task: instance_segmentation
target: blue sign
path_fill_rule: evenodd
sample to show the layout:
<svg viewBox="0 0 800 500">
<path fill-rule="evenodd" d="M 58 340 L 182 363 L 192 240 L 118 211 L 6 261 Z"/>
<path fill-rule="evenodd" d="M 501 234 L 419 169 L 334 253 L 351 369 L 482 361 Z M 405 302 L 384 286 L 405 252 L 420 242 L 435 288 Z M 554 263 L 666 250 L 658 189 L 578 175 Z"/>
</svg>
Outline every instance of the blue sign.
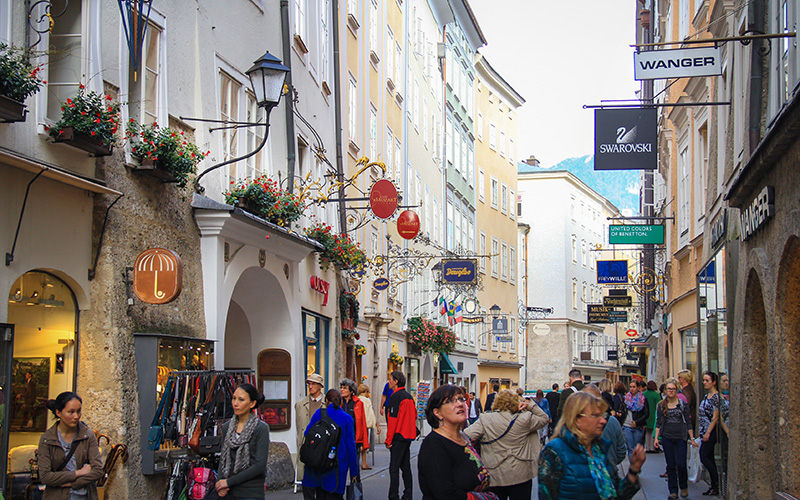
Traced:
<svg viewBox="0 0 800 500">
<path fill-rule="evenodd" d="M 628 260 L 607 260 L 605 261 L 597 261 L 597 284 L 628 284 Z"/>
<path fill-rule="evenodd" d="M 699 274 L 699 282 L 702 284 L 716 284 L 715 269 L 715 261 L 713 260 L 708 263 L 708 264 Z"/>
<path fill-rule="evenodd" d="M 504 335 L 508 335 L 508 318 L 493 318 L 492 323 L 492 333 L 499 336 Z"/>
<path fill-rule="evenodd" d="M 442 282 L 446 284 L 475 284 L 477 281 L 477 260 L 473 259 L 462 259 L 458 260 L 443 260 L 441 264 L 442 274 Z"/>
<path fill-rule="evenodd" d="M 373 283 L 373 288 L 380 291 L 386 290 L 389 286 L 390 282 L 387 278 L 377 278 Z"/>
</svg>

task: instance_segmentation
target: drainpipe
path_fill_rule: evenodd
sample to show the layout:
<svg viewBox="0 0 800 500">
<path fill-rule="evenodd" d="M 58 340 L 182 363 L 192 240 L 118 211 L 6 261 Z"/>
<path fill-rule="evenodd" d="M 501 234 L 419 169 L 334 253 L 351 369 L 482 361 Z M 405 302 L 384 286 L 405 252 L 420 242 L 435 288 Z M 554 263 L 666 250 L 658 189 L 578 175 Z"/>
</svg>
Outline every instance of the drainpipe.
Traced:
<svg viewBox="0 0 800 500">
<path fill-rule="evenodd" d="M 332 34 L 333 52 L 334 104 L 336 135 L 335 142 L 336 164 L 337 179 L 340 183 L 338 195 L 340 233 L 347 233 L 345 197 L 345 190 L 342 184 L 345 178 L 343 160 L 343 139 L 342 114 L 340 92 L 341 87 L 340 68 L 339 9 L 339 0 L 331 0 L 332 16 Z"/>
<path fill-rule="evenodd" d="M 290 193 L 293 192 L 295 172 L 296 151 L 295 138 L 295 125 L 293 108 L 294 104 L 291 93 L 286 96 L 285 102 L 286 104 L 286 111 L 285 115 L 287 136 L 287 173 L 288 189 Z M 291 70 L 292 66 L 291 61 L 291 38 L 289 27 L 288 0 L 281 0 L 280 5 L 281 25 L 283 42 L 283 64 Z M 286 76 L 285 83 L 289 89 L 292 89 L 292 74 L 290 70 Z"/>
<path fill-rule="evenodd" d="M 754 39 L 751 51 L 751 67 L 749 101 L 749 126 L 748 130 L 749 144 L 749 154 L 755 150 L 760 140 L 760 134 L 762 113 L 763 63 L 761 49 L 763 41 Z M 763 33 L 765 21 L 765 11 L 764 0 L 753 0 L 748 7 L 748 17 L 751 21 L 748 26 L 748 31 L 752 33 Z"/>
</svg>

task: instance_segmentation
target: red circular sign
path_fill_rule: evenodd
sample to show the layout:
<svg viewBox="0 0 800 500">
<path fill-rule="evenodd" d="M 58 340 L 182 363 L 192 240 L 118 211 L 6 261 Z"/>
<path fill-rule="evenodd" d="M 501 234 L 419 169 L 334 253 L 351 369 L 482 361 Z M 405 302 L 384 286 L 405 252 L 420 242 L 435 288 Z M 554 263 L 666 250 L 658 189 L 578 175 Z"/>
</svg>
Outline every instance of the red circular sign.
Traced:
<svg viewBox="0 0 800 500">
<path fill-rule="evenodd" d="M 632 337 L 636 337 L 638 334 L 637 330 L 633 329 L 630 329 L 625 332 L 627 336 Z"/>
<path fill-rule="evenodd" d="M 397 220 L 397 229 L 399 234 L 402 238 L 410 240 L 414 238 L 418 235 L 420 228 L 420 220 L 418 215 L 414 212 L 410 210 L 404 210 L 399 216 Z"/>
<path fill-rule="evenodd" d="M 386 179 L 381 179 L 374 183 L 370 191 L 370 208 L 374 215 L 381 219 L 387 219 L 395 213 L 398 207 L 398 193 L 394 184 L 390 181 Z"/>
</svg>

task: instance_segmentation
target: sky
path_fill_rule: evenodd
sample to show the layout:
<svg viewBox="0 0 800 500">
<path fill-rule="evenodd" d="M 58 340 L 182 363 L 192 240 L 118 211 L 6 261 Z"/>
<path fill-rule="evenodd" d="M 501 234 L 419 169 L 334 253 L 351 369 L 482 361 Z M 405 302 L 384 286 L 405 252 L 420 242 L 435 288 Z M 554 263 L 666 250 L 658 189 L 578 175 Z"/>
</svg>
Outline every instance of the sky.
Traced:
<svg viewBox="0 0 800 500">
<path fill-rule="evenodd" d="M 480 51 L 493 67 L 527 102 L 518 110 L 517 153 L 521 161 L 534 154 L 543 167 L 549 167 L 567 158 L 594 154 L 594 111 L 581 106 L 599 104 L 603 100 L 635 99 L 640 84 L 633 79 L 633 48 L 628 46 L 635 43 L 635 2 L 628 0 L 469 0 L 487 43 Z"/>
</svg>

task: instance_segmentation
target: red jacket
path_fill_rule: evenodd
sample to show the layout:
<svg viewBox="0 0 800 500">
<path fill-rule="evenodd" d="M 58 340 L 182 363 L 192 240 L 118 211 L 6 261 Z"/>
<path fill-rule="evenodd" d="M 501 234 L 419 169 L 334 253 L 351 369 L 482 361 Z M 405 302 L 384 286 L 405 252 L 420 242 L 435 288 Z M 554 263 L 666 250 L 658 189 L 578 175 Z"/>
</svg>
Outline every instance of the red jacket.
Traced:
<svg viewBox="0 0 800 500">
<path fill-rule="evenodd" d="M 354 403 L 355 423 L 355 440 L 357 445 L 361 445 L 366 448 L 369 448 L 368 435 L 368 430 L 366 424 L 366 420 L 363 402 L 356 396 L 352 396 Z"/>
<path fill-rule="evenodd" d="M 387 435 L 385 443 L 390 446 L 395 435 L 398 434 L 403 438 L 409 440 L 413 440 L 417 438 L 416 417 L 416 409 L 414 401 L 411 395 L 406 391 L 404 387 L 398 387 L 389 398 L 388 411 L 388 426 Z"/>
</svg>

